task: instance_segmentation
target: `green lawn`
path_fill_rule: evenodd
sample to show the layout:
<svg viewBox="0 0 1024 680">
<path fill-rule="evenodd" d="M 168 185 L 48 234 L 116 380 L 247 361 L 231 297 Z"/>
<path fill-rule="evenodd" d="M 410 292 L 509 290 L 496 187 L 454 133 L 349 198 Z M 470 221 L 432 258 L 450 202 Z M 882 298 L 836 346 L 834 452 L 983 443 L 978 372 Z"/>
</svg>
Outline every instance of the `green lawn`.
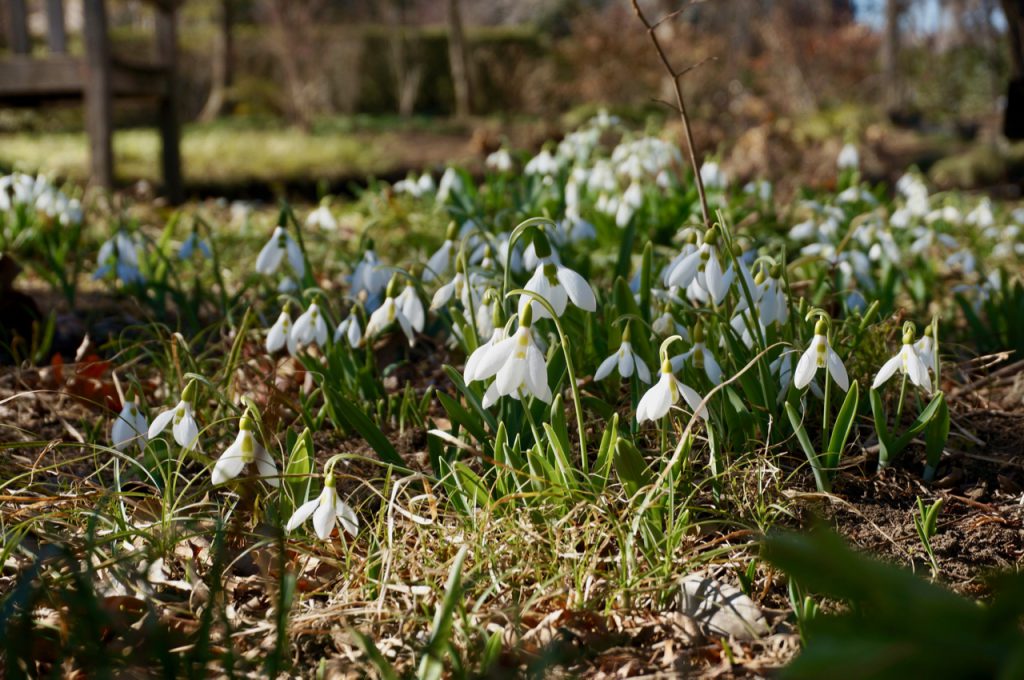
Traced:
<svg viewBox="0 0 1024 680">
<path fill-rule="evenodd" d="M 350 129 L 340 126 L 322 127 L 312 133 L 289 127 L 261 128 L 217 124 L 210 126 L 188 126 L 183 134 L 182 149 L 185 180 L 192 185 L 225 187 L 252 182 L 277 183 L 328 181 L 399 172 L 449 160 L 458 160 L 465 146 L 462 136 L 449 131 L 417 130 L 402 132 L 396 128 Z M 87 179 L 87 141 L 84 132 L 21 132 L 0 134 L 0 171 L 42 172 L 68 179 L 82 181 Z M 119 180 L 128 183 L 141 179 L 159 181 L 159 139 L 154 129 L 129 129 L 115 132 L 115 171 Z"/>
</svg>

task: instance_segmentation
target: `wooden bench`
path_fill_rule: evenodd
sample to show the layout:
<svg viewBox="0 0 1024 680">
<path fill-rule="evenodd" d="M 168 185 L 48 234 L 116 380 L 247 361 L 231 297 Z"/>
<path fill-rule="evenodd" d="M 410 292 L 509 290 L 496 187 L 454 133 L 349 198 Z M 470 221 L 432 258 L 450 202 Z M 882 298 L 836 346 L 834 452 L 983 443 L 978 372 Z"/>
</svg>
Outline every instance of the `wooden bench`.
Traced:
<svg viewBox="0 0 1024 680">
<path fill-rule="evenodd" d="M 10 54 L 0 55 L 0 104 L 34 107 L 55 100 L 83 100 L 89 148 L 90 175 L 93 182 L 110 190 L 114 185 L 113 148 L 113 98 L 146 98 L 155 100 L 162 147 L 162 173 L 166 198 L 177 204 L 183 197 L 180 150 L 180 124 L 178 114 L 176 0 L 148 0 L 155 10 L 155 59 L 148 61 L 128 61 L 111 55 L 105 0 L 81 0 L 83 9 L 83 55 L 69 55 L 65 28 L 63 0 L 45 0 L 47 27 L 47 55 L 33 55 L 25 0 L 1 0 Z"/>
</svg>

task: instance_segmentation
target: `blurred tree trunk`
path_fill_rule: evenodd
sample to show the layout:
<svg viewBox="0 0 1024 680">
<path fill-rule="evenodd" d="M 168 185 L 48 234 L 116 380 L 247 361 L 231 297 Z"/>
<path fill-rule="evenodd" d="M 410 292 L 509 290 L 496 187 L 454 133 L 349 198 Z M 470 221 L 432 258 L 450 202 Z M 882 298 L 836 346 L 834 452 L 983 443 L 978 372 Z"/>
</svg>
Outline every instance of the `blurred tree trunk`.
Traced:
<svg viewBox="0 0 1024 680">
<path fill-rule="evenodd" d="M 471 115 L 471 88 L 468 53 L 463 27 L 460 8 L 460 0 L 447 0 L 449 38 L 448 43 L 451 75 L 455 99 L 455 117 L 460 120 L 466 120 Z"/>
<path fill-rule="evenodd" d="M 385 19 L 389 25 L 389 54 L 395 81 L 397 106 L 399 115 L 403 117 L 410 117 L 414 112 L 423 73 L 423 66 L 415 59 L 415 55 L 409 56 L 409 44 L 406 34 L 406 0 L 390 0 L 385 11 Z"/>
<path fill-rule="evenodd" d="M 233 44 L 234 0 L 221 0 L 219 9 L 218 24 L 218 30 L 214 42 L 211 67 L 211 88 L 209 96 L 199 116 L 200 122 L 211 122 L 223 114 L 228 103 L 228 91 L 232 83 L 233 75 Z"/>
<path fill-rule="evenodd" d="M 886 0 L 885 17 L 885 27 L 882 46 L 882 57 L 884 92 L 885 104 L 890 113 L 899 111 L 903 104 L 903 96 L 898 64 L 900 48 L 900 29 L 899 22 L 904 9 L 904 0 Z"/>
<path fill-rule="evenodd" d="M 1004 114 L 1004 134 L 1008 139 L 1017 140 L 1024 139 L 1024 0 L 1001 0 L 1007 24 L 1011 64 L 1011 77 L 1008 88 L 1006 106 Z"/>
</svg>

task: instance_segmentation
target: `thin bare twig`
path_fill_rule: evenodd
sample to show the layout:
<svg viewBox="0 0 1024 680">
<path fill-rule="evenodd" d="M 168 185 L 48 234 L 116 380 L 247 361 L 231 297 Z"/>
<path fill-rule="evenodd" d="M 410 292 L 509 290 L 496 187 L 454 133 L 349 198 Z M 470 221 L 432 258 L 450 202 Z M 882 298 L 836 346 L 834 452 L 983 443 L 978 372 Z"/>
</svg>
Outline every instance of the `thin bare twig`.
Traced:
<svg viewBox="0 0 1024 680">
<path fill-rule="evenodd" d="M 632 4 L 635 14 L 644 25 L 661 61 L 672 80 L 676 98 L 676 107 L 681 119 L 688 147 L 690 161 L 694 171 L 701 207 L 703 220 L 706 228 L 710 228 L 712 224 L 703 182 L 700 175 L 700 166 L 697 159 L 691 130 L 680 83 L 680 79 L 689 69 L 678 72 L 671 64 L 656 34 L 657 27 L 663 22 L 668 19 L 674 18 L 681 10 L 672 13 L 655 23 L 650 23 L 639 6 L 638 0 L 632 0 Z"/>
</svg>

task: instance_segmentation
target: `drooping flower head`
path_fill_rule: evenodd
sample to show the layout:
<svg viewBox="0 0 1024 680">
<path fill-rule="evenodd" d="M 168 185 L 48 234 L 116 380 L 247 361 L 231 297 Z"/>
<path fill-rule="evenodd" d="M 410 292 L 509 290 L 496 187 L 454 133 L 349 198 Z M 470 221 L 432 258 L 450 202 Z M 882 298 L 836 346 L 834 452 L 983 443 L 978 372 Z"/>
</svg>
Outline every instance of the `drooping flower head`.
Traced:
<svg viewBox="0 0 1024 680">
<path fill-rule="evenodd" d="M 180 400 L 176 406 L 159 414 L 153 421 L 148 430 L 148 438 L 153 439 L 163 431 L 171 423 L 173 437 L 178 444 L 188 451 L 196 448 L 199 432 L 194 415 L 194 403 L 197 390 L 197 382 L 193 378 L 182 392 Z"/>
<path fill-rule="evenodd" d="M 570 301 L 579 308 L 592 312 L 596 311 L 596 298 L 589 284 L 581 275 L 554 260 L 550 245 L 546 237 L 538 231 L 533 243 L 538 259 L 538 264 L 534 273 L 524 287 L 528 291 L 534 292 L 549 303 L 557 316 L 561 317 Z M 519 306 L 520 312 L 527 306 L 533 307 L 533 313 L 536 318 L 550 318 L 551 314 L 545 307 L 530 296 L 521 296 Z"/>
<path fill-rule="evenodd" d="M 328 540 L 337 522 L 345 531 L 354 536 L 358 533 L 358 518 L 352 508 L 341 500 L 336 490 L 332 464 L 328 463 L 324 478 L 324 488 L 319 496 L 300 505 L 286 524 L 285 531 L 291 532 L 312 516 L 314 531 L 320 540 Z"/>
<path fill-rule="evenodd" d="M 912 383 L 930 393 L 932 387 L 927 365 L 922 359 L 914 344 L 914 325 L 908 321 L 904 328 L 901 350 L 883 364 L 872 385 L 872 389 L 876 389 L 890 379 L 897 371 L 909 378 Z"/>
<path fill-rule="evenodd" d="M 849 378 L 844 364 L 832 347 L 827 336 L 828 328 L 828 320 L 822 315 L 816 323 L 814 335 L 810 344 L 801 357 L 794 372 L 794 386 L 801 389 L 807 386 L 814 377 L 819 368 L 825 369 L 826 377 L 831 377 L 843 391 L 847 391 L 849 387 Z"/>
<path fill-rule="evenodd" d="M 701 406 L 702 398 L 695 390 L 680 381 L 673 373 L 672 364 L 667 355 L 667 349 L 669 345 L 681 337 L 673 336 L 663 341 L 660 353 L 661 359 L 661 371 L 659 381 L 644 394 L 637 406 L 636 418 L 638 423 L 642 423 L 648 420 L 657 421 L 667 415 L 671 407 L 682 397 L 699 418 L 707 419 L 707 409 Z"/>
<path fill-rule="evenodd" d="M 257 258 L 255 268 L 258 273 L 266 275 L 274 273 L 286 257 L 291 268 L 297 277 L 301 279 L 305 274 L 305 266 L 304 259 L 301 249 L 288 233 L 283 226 L 277 226 L 270 239 L 261 250 Z"/>
<path fill-rule="evenodd" d="M 279 487 L 278 470 L 276 464 L 264 447 L 257 441 L 253 433 L 254 429 L 251 412 L 247 409 L 240 420 L 238 434 L 235 440 L 218 459 L 212 471 L 212 481 L 214 485 L 219 485 L 237 477 L 241 472 L 244 466 L 255 463 L 258 471 L 268 484 L 275 487 Z"/>
</svg>

